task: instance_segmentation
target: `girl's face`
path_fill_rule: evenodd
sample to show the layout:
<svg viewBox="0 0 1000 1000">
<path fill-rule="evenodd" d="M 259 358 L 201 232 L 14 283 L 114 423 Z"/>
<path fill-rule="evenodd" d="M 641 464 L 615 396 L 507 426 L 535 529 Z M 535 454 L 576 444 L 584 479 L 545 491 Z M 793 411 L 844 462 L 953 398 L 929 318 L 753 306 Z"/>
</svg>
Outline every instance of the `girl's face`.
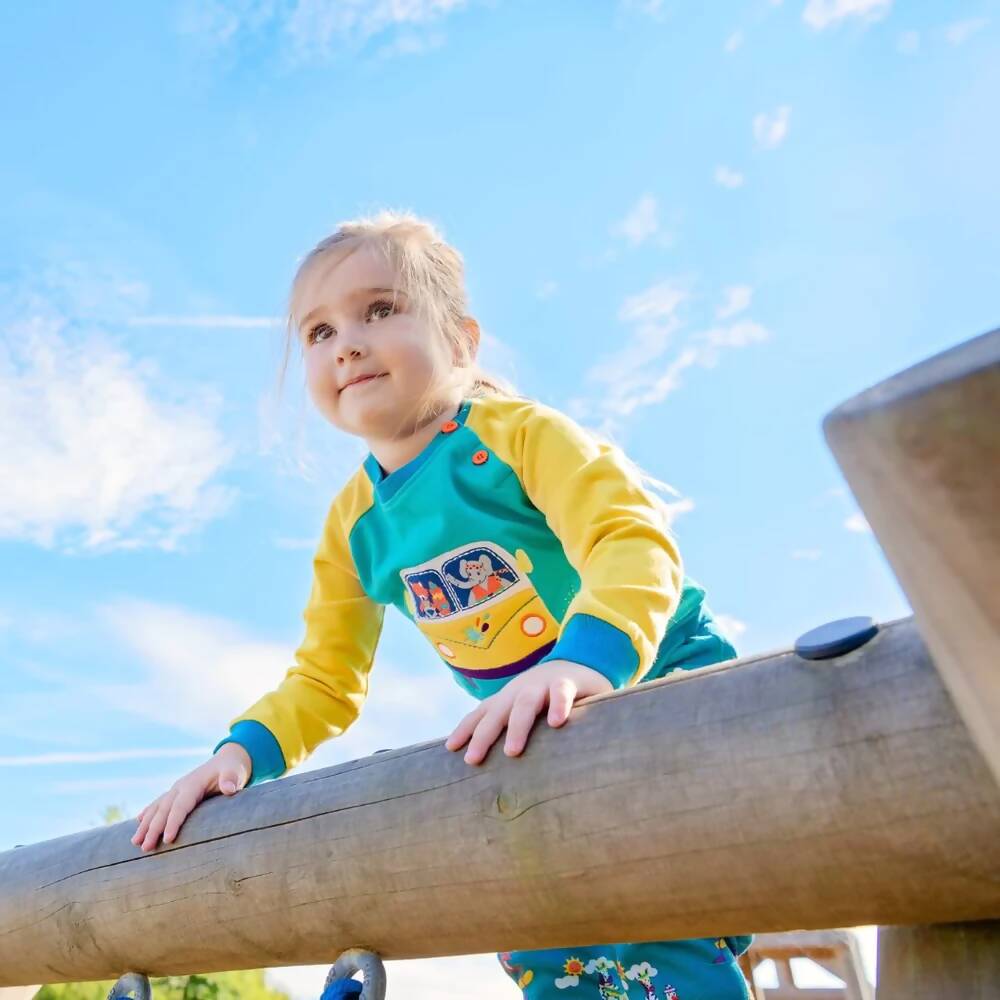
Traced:
<svg viewBox="0 0 1000 1000">
<path fill-rule="evenodd" d="M 414 313 L 413 304 L 403 292 L 393 295 L 396 278 L 390 265 L 371 249 L 363 245 L 346 257 L 334 253 L 315 261 L 300 280 L 295 303 L 295 321 L 298 326 L 309 393 L 319 411 L 338 428 L 372 442 L 399 440 L 414 434 L 417 407 L 432 385 L 439 384 L 450 374 L 454 364 L 443 338 L 430 331 Z"/>
</svg>

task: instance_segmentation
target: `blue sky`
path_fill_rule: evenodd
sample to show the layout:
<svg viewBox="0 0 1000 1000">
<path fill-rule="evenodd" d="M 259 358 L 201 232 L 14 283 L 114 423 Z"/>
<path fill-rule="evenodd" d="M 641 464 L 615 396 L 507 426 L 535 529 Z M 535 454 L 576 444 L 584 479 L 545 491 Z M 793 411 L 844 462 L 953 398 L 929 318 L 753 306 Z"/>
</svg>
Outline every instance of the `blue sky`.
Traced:
<svg viewBox="0 0 1000 1000">
<path fill-rule="evenodd" d="M 0 850 L 95 826 L 109 804 L 133 813 L 206 756 L 233 716 L 281 679 L 297 644 L 310 578 L 310 550 L 331 497 L 365 452 L 310 413 L 294 366 L 282 399 L 274 397 L 284 298 L 297 260 L 339 221 L 388 205 L 430 217 L 465 257 L 471 308 L 486 333 L 482 360 L 532 395 L 613 436 L 651 473 L 678 489 L 676 528 L 687 564 L 745 654 L 787 646 L 808 627 L 853 613 L 891 620 L 909 609 L 821 438 L 820 421 L 831 408 L 872 383 L 996 324 L 1000 265 L 1000 128 L 1000 3 L 990 0 L 938 4 L 884 0 L 747 0 L 709 5 L 653 0 L 564 4 L 503 0 L 215 0 L 209 3 L 94 4 L 44 1 L 7 8 L 0 40 L 0 107 L 6 126 L 0 180 L 0 708 Z M 390 614 L 376 664 L 371 700 L 354 730 L 316 752 L 306 769 L 445 734 L 469 706 L 411 626 Z M 442 994 L 482 965 L 466 959 L 408 965 L 411 997 Z M 307 996 L 323 976 L 307 969 L 299 986 Z"/>
</svg>

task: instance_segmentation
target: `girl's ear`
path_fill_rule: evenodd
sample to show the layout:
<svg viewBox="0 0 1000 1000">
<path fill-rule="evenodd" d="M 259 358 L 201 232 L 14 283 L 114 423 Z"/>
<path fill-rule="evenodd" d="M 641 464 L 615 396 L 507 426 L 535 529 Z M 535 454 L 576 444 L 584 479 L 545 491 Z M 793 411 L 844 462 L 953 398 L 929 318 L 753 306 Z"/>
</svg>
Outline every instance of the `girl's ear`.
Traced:
<svg viewBox="0 0 1000 1000">
<path fill-rule="evenodd" d="M 462 324 L 469 337 L 471 348 L 471 355 L 473 359 L 477 356 L 481 333 L 478 322 L 472 316 L 465 316 Z"/>
</svg>

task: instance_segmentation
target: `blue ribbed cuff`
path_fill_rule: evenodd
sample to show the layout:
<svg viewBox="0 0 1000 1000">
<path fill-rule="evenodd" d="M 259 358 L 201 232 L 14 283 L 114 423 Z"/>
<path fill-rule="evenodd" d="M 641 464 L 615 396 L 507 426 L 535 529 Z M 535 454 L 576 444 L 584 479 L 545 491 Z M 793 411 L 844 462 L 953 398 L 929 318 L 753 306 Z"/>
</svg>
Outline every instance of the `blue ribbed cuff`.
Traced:
<svg viewBox="0 0 1000 1000">
<path fill-rule="evenodd" d="M 246 786 L 282 776 L 287 769 L 285 760 L 278 741 L 267 727 L 261 723 L 251 720 L 243 720 L 235 724 L 231 729 L 230 735 L 219 742 L 213 750 L 213 754 L 222 746 L 229 742 L 234 742 L 242 746 L 250 755 L 252 767 L 251 774 Z"/>
<path fill-rule="evenodd" d="M 578 663 L 595 670 L 607 677 L 615 689 L 623 688 L 636 672 L 639 665 L 639 657 L 628 635 L 608 622 L 588 614 L 575 614 L 564 625 L 556 645 L 540 662 L 562 659 Z"/>
</svg>

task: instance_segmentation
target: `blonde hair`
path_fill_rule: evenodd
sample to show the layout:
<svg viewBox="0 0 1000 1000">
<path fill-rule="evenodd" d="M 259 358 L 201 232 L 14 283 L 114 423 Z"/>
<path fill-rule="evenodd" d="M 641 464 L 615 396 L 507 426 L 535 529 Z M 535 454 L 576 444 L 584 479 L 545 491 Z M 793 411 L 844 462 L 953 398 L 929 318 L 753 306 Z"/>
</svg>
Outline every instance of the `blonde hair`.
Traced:
<svg viewBox="0 0 1000 1000">
<path fill-rule="evenodd" d="M 301 281 L 316 264 L 337 253 L 341 261 L 363 247 L 379 253 L 396 274 L 395 290 L 406 294 L 433 335 L 441 336 L 458 360 L 450 376 L 449 387 L 461 386 L 463 397 L 496 395 L 524 398 L 508 380 L 485 371 L 476 360 L 478 337 L 472 336 L 463 322 L 468 319 L 463 256 L 443 239 L 436 226 L 410 212 L 385 209 L 372 216 L 341 222 L 333 233 L 320 240 L 300 262 L 292 282 L 288 298 L 286 334 L 279 384 L 284 381 L 293 341 L 297 342 L 296 304 Z M 649 474 L 608 437 L 591 428 L 580 427 L 596 441 L 613 449 L 621 462 L 640 482 L 652 486 L 651 496 L 662 517 L 665 531 L 672 535 L 671 522 L 676 511 L 655 491 L 664 490 L 676 497 L 680 495 L 673 487 Z M 431 385 L 418 403 L 417 422 L 433 417 L 433 407 L 445 385 Z"/>
<path fill-rule="evenodd" d="M 296 304 L 302 279 L 319 262 L 336 254 L 341 261 L 362 248 L 371 249 L 390 266 L 396 278 L 394 291 L 406 293 L 417 314 L 434 336 L 440 337 L 456 362 L 446 382 L 431 385 L 418 403 L 415 418 L 419 423 L 433 416 L 433 408 L 443 389 L 460 389 L 463 397 L 494 395 L 518 396 L 514 386 L 506 380 L 483 369 L 475 359 L 480 340 L 464 324 L 468 320 L 463 258 L 457 250 L 446 242 L 432 223 L 405 211 L 383 210 L 373 216 L 341 222 L 332 234 L 322 239 L 301 261 L 292 282 L 288 300 L 285 348 L 281 372 L 282 381 L 287 368 L 292 344 L 296 339 Z"/>
</svg>

